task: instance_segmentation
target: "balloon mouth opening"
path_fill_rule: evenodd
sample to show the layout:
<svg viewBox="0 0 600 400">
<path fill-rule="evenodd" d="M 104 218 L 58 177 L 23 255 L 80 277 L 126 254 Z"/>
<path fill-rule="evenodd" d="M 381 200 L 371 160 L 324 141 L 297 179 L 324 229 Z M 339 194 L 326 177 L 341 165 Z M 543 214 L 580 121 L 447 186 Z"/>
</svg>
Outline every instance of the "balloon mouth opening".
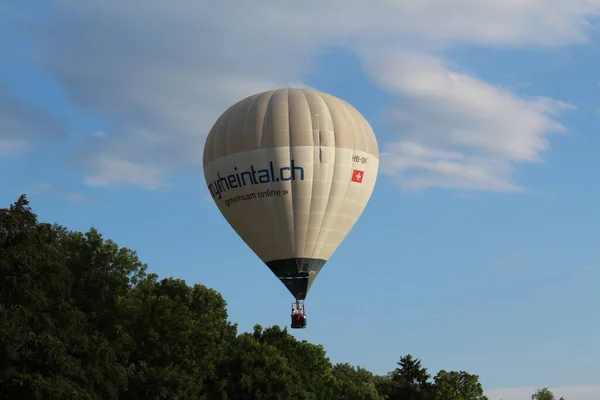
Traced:
<svg viewBox="0 0 600 400">
<path fill-rule="evenodd" d="M 318 274 L 326 262 L 324 259 L 308 258 L 288 258 L 290 259 L 274 260 L 265 263 L 270 269 L 280 280 L 290 292 L 296 300 L 304 300 L 306 297 Z"/>
</svg>

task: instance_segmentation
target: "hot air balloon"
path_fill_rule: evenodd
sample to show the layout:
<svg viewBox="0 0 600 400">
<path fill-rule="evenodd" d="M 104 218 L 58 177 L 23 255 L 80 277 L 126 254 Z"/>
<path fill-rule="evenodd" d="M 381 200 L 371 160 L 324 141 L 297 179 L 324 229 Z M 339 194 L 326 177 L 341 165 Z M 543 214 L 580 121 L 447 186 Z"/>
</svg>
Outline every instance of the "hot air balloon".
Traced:
<svg viewBox="0 0 600 400">
<path fill-rule="evenodd" d="M 332 95 L 315 90 L 300 88 L 281 88 L 252 95 L 231 106 L 217 119 L 206 139 L 203 157 L 204 173 L 209 192 L 228 223 L 289 290 L 296 300 L 292 305 L 292 328 L 306 328 L 306 315 L 304 301 L 316 277 L 359 218 L 371 196 L 377 177 L 379 162 L 378 144 L 373 131 L 366 119 L 350 104 Z"/>
</svg>

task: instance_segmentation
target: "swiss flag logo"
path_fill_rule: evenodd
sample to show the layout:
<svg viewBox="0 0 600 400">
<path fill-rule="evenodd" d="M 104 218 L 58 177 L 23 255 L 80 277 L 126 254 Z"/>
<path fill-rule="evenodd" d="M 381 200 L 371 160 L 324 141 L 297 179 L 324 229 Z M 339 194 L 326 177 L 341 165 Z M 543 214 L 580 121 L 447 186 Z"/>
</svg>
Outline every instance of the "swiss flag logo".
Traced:
<svg viewBox="0 0 600 400">
<path fill-rule="evenodd" d="M 353 182 L 362 183 L 363 178 L 364 174 L 364 171 L 358 170 L 354 169 L 356 170 L 353 170 L 351 181 Z"/>
</svg>

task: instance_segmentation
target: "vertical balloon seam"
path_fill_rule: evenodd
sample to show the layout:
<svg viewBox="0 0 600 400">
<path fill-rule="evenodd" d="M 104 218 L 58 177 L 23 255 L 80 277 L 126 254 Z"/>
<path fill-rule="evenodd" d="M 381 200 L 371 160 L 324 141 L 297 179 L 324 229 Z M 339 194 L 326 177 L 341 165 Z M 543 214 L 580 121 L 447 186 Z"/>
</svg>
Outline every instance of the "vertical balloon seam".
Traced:
<svg viewBox="0 0 600 400">
<path fill-rule="evenodd" d="M 254 96 L 247 97 L 243 103 L 244 104 L 250 103 L 245 109 L 245 113 L 243 125 L 241 127 L 241 132 L 237 132 L 239 137 L 240 133 L 241 133 L 241 138 L 238 139 L 242 141 L 241 149 L 243 153 L 250 152 L 256 150 L 247 150 L 255 147 L 257 139 L 256 134 L 252 137 L 247 133 L 251 130 L 248 129 L 248 120 L 250 115 L 252 111 L 253 106 L 260 97 L 260 95 L 254 95 Z M 256 255 L 256 251 L 253 247 L 255 246 L 258 248 L 259 244 L 254 244 L 251 247 L 250 243 L 246 242 L 246 243 L 252 250 Z M 248 234 L 249 237 L 255 236 L 254 232 Z"/>
<path fill-rule="evenodd" d="M 224 130 L 225 148 L 225 154 L 229 155 L 236 152 L 229 150 L 231 149 L 235 149 L 235 145 L 231 146 L 229 142 L 234 142 L 235 138 L 231 141 L 232 131 L 236 129 L 235 117 L 242 107 L 242 105 L 247 101 L 247 97 L 230 108 L 229 114 L 229 118 L 227 118 L 227 124 Z M 233 227 L 233 223 L 228 221 L 231 226 Z M 235 136 L 235 131 L 232 135 Z"/>
<path fill-rule="evenodd" d="M 218 137 L 217 133 L 220 130 L 226 115 L 229 110 L 234 105 L 232 105 L 220 116 L 210 131 L 207 139 L 210 140 L 210 146 L 205 145 L 205 153 L 209 150 L 208 152 L 210 156 L 210 161 L 207 165 L 203 165 L 204 170 L 205 174 L 206 179 L 206 167 L 211 164 L 216 160 L 216 155 L 217 151 L 216 149 L 218 145 L 217 141 Z M 231 227 L 232 226 L 223 213 L 222 214 Z"/>
<path fill-rule="evenodd" d="M 333 166 L 332 173 L 332 178 L 328 190 L 326 207 L 320 220 L 319 225 L 313 247 L 310 253 L 310 258 L 315 258 L 316 249 L 317 249 L 319 241 L 318 240 L 320 236 L 327 215 L 326 211 L 334 184 L 333 178 L 335 171 L 335 162 L 336 158 L 335 153 L 335 147 L 336 143 L 335 138 L 335 129 L 333 122 L 333 118 L 331 118 L 331 122 L 333 147 L 333 162 L 331 165 Z M 326 121 L 328 117 L 332 117 L 332 112 L 328 105 L 325 97 L 320 93 L 318 97 L 321 102 L 327 114 L 322 116 Z M 323 144 L 321 143 L 322 131 L 319 125 L 319 151 L 321 151 Z M 330 162 L 327 162 L 327 167 L 329 167 Z M 320 163 L 319 167 L 322 168 L 322 163 Z M 325 147 L 332 148 L 326 144 Z M 319 177 L 322 178 L 322 173 Z M 330 169 L 326 167 L 327 171 Z M 332 152 L 328 152 L 329 155 Z"/>
<path fill-rule="evenodd" d="M 332 120 L 333 136 L 333 162 L 332 181 L 329 187 L 325 209 L 322 220 L 321 220 L 313 249 L 311 253 L 311 258 L 315 258 L 315 254 L 317 250 L 320 240 L 324 240 L 327 238 L 328 234 L 323 239 L 323 226 L 325 222 L 328 218 L 330 214 L 328 212 L 331 206 L 331 193 L 333 189 L 334 185 L 334 178 L 336 170 L 337 152 L 337 141 L 335 137 L 336 134 L 335 127 Z M 320 96 L 324 103 L 328 113 L 332 115 L 332 110 L 326 100 L 324 96 Z"/>
<path fill-rule="evenodd" d="M 260 148 L 268 154 L 269 149 L 274 149 L 273 154 L 276 158 L 277 156 L 276 145 L 275 147 L 276 136 L 273 131 L 272 127 L 273 115 L 272 111 L 273 97 L 276 95 L 277 91 L 273 91 L 269 96 L 265 103 L 264 118 L 263 129 L 265 145 L 261 144 Z M 278 213 L 274 196 L 268 199 L 270 204 L 269 208 L 270 212 L 273 216 L 273 220 L 276 225 L 272 231 L 272 238 L 269 240 L 273 241 L 277 236 L 281 237 L 284 236 L 282 230 L 282 221 L 280 218 L 282 213 Z M 271 258 L 277 259 L 276 253 L 271 255 Z"/>
<path fill-rule="evenodd" d="M 275 91 L 270 91 L 265 93 L 264 92 L 261 96 L 262 98 L 262 95 L 268 95 L 268 99 L 267 97 L 266 102 L 264 117 L 262 123 L 261 133 L 260 138 L 258 145 L 258 149 L 263 149 L 263 143 L 266 141 L 267 137 L 267 133 L 266 122 L 265 122 L 268 118 L 268 105 Z"/>
<path fill-rule="evenodd" d="M 247 126 L 248 118 L 256 101 L 260 96 L 258 95 L 254 95 L 256 96 L 252 96 L 250 103 L 246 111 L 246 113 L 242 130 L 243 149 L 247 149 L 254 146 L 249 145 L 250 139 L 254 139 L 255 141 L 255 138 L 246 137 L 251 135 L 247 135 Z"/>
<path fill-rule="evenodd" d="M 290 243 L 293 247 L 292 256 L 294 257 L 296 265 L 296 272 L 300 274 L 300 263 L 298 259 L 298 251 L 296 229 L 298 224 L 295 205 L 297 203 L 295 198 L 299 193 L 301 196 L 301 191 L 297 190 L 297 183 L 293 178 L 291 181 L 290 192 L 291 206 L 293 214 L 292 219 L 293 223 L 291 243 Z M 295 150 L 292 138 L 293 135 L 290 117 L 291 110 L 290 105 L 290 92 L 289 88 L 286 88 L 286 96 L 287 118 L 288 127 L 287 131 L 288 141 L 288 152 L 289 156 L 288 160 L 288 165 L 291 165 L 291 161 L 294 157 Z M 297 279 L 292 279 L 290 280 L 293 290 L 293 294 L 296 299 L 298 299 L 296 284 Z M 304 297 L 308 294 L 305 292 Z M 300 285 L 300 291 L 301 289 L 301 283 Z"/>
<path fill-rule="evenodd" d="M 211 135 L 211 145 L 212 145 L 210 149 L 211 163 L 215 161 L 217 152 L 217 148 L 218 144 L 217 142 L 218 136 L 218 132 L 221 128 L 221 127 L 224 122 L 225 116 L 231 107 L 229 107 L 219 118 L 215 125 L 209 134 L 210 137 Z"/>
<path fill-rule="evenodd" d="M 254 95 L 247 98 L 244 104 L 249 103 L 247 107 L 245 107 L 245 113 L 243 125 L 241 127 L 241 138 L 242 143 L 241 148 L 244 152 L 248 152 L 248 149 L 255 148 L 257 139 L 255 134 L 253 138 L 252 136 L 248 134 L 251 131 L 248 128 L 248 120 L 253 110 L 253 106 L 260 97 L 260 95 Z M 256 251 L 247 243 L 248 247 L 250 247 L 256 255 Z M 248 234 L 250 237 L 255 236 L 255 233 Z"/>
<path fill-rule="evenodd" d="M 330 188 L 329 193 L 327 200 L 325 212 L 326 217 L 323 220 L 321 227 L 325 223 L 325 219 L 329 220 L 337 216 L 329 213 L 331 206 L 332 208 L 331 196 L 331 192 L 333 188 L 333 183 Z M 351 129 L 352 147 L 353 149 L 355 145 L 353 125 L 352 122 L 345 111 L 344 107 L 338 107 L 341 108 Z M 333 165 L 334 170 L 333 172 L 332 181 L 335 176 L 338 169 L 337 158 L 337 140 L 334 139 L 335 149 L 334 161 Z M 320 243 L 322 239 L 324 240 L 323 236 L 328 237 L 329 233 L 324 236 L 324 231 L 320 228 L 316 243 Z M 344 194 L 341 200 L 342 204 L 340 206 L 341 209 L 349 186 L 350 180 L 348 179 L 344 190 Z M 331 114 L 331 108 L 326 99 L 325 101 L 326 105 Z M 334 131 L 334 137 L 338 132 Z M 335 101 L 335 99 L 328 99 L 332 101 Z M 327 260 L 331 257 L 331 253 L 327 259 Z M 322 251 L 324 246 L 319 249 Z M 317 247 L 315 246 L 315 252 Z M 339 106 L 341 104 L 336 104 Z M 314 258 L 314 252 L 313 255 Z"/>
<path fill-rule="evenodd" d="M 259 149 L 264 149 L 263 142 L 268 141 L 267 134 L 268 136 L 268 120 L 270 105 L 275 91 L 268 92 L 268 98 L 266 102 L 265 112 L 263 120 L 262 127 L 261 137 L 259 145 Z M 270 240 L 274 241 L 276 235 L 280 234 L 281 224 L 278 217 L 278 213 L 275 212 L 275 201 L 274 197 L 270 197 L 268 201 L 272 204 L 268 208 L 273 218 L 272 219 L 275 229 L 271 229 L 271 236 Z M 267 261 L 273 261 L 271 260 L 264 260 Z"/>
<path fill-rule="evenodd" d="M 313 257 L 317 251 L 317 247 L 322 253 L 324 246 L 319 247 L 318 245 L 323 241 L 325 241 L 329 236 L 331 232 L 325 232 L 322 227 L 325 225 L 325 222 L 335 218 L 334 214 L 330 212 L 333 205 L 332 200 L 331 193 L 333 189 L 333 183 L 335 180 L 336 173 L 339 173 L 339 169 L 337 166 L 337 141 L 335 135 L 341 133 L 334 130 L 334 150 L 335 150 L 333 158 L 332 184 L 329 189 L 325 211 L 324 217 L 321 223 L 315 247 L 313 251 Z M 327 101 L 327 97 L 323 96 L 325 103 L 329 113 L 332 113 L 332 109 Z M 342 205 L 340 203 L 340 208 Z"/>
<path fill-rule="evenodd" d="M 229 107 L 219 118 L 209 132 L 210 147 L 205 144 L 205 153 L 207 147 L 209 148 L 210 162 L 211 163 L 215 162 L 216 157 L 217 137 L 219 135 L 215 134 L 219 131 L 225 115 L 229 109 Z M 206 172 L 206 166 L 204 166 L 205 170 Z"/>
<path fill-rule="evenodd" d="M 313 203 L 312 199 L 315 187 L 315 165 L 314 152 L 313 150 L 312 158 L 313 167 L 312 170 L 312 175 L 311 190 L 308 210 L 309 214 L 307 220 L 307 224 L 306 231 L 307 229 L 306 238 L 302 254 L 303 257 L 307 255 L 307 248 L 308 234 L 311 224 L 311 219 Z M 313 125 L 313 110 L 311 106 L 311 103 L 307 94 L 305 91 L 300 91 L 303 95 L 306 101 L 311 122 L 311 135 L 313 148 L 314 150 L 315 144 L 315 138 Z M 318 115 L 317 116 L 317 126 L 318 134 L 320 134 L 320 125 Z M 320 137 L 319 139 L 319 146 L 320 144 Z"/>
<path fill-rule="evenodd" d="M 223 146 L 222 140 L 219 138 L 222 132 L 227 130 L 231 121 L 230 117 L 237 107 L 239 102 L 227 108 L 227 110 L 223 113 L 222 119 L 214 133 L 215 138 L 214 142 L 213 153 L 213 157 L 212 161 L 214 162 L 217 158 L 218 148 Z"/>
<path fill-rule="evenodd" d="M 270 91 L 266 93 L 267 97 L 265 103 L 264 114 L 262 120 L 261 133 L 258 147 L 259 151 L 264 151 L 264 144 L 265 142 L 268 148 L 270 139 L 269 134 L 268 126 L 269 118 L 269 105 L 273 96 L 275 93 L 275 91 Z M 278 215 L 275 211 L 274 200 L 273 198 L 269 198 L 270 205 L 268 208 L 272 216 L 271 222 L 273 229 L 270 230 L 269 241 L 274 241 L 276 235 L 279 235 L 281 224 L 279 220 Z"/>
<path fill-rule="evenodd" d="M 288 227 L 291 234 L 290 241 L 293 248 L 293 253 L 296 254 L 296 223 L 295 218 L 296 217 L 292 216 L 292 227 Z M 289 130 L 289 105 L 286 101 L 286 106 L 288 111 L 287 115 L 288 121 L 288 129 L 287 133 L 288 139 L 288 158 L 287 162 L 291 163 L 292 156 L 291 137 L 291 133 Z M 295 214 L 294 200 L 294 196 L 296 191 L 293 179 L 291 182 L 289 199 L 291 200 L 291 205 L 292 213 Z M 273 114 L 273 105 L 275 96 L 272 96 L 269 101 L 269 106 L 268 111 Z M 271 132 L 275 137 L 277 133 L 274 130 L 274 126 L 272 123 L 271 128 Z M 272 198 L 273 205 L 275 205 L 274 201 L 275 197 Z M 286 88 L 286 97 L 289 92 Z"/>
<path fill-rule="evenodd" d="M 342 103 L 341 106 L 344 114 L 350 125 L 352 141 L 352 152 L 354 153 L 356 146 L 356 142 L 357 128 L 354 121 L 353 117 L 355 116 L 351 109 L 346 106 L 346 104 Z M 343 197 L 343 202 L 346 202 L 347 196 L 348 191 L 351 186 L 351 180 L 353 167 L 353 163 L 350 163 L 349 171 L 349 179 L 347 179 Z M 341 244 L 345 238 L 352 227 L 352 226 L 347 229 L 345 234 L 341 239 L 339 244 Z"/>
<path fill-rule="evenodd" d="M 324 104 L 327 114 L 329 122 L 331 125 L 331 129 L 332 135 L 330 135 L 332 143 L 328 146 L 330 154 L 333 154 L 331 177 L 331 181 L 329 185 L 327 196 L 326 210 L 328 207 L 332 207 L 331 200 L 333 191 L 336 183 L 334 179 L 338 157 L 337 156 L 337 149 L 338 141 L 335 134 L 341 131 L 336 129 L 333 116 L 336 108 L 336 104 L 334 100 L 331 104 L 331 108 L 328 101 L 329 97 L 324 94 L 320 96 L 320 97 Z M 329 243 L 329 238 L 331 234 L 331 229 L 328 228 L 326 222 L 330 220 L 327 216 L 327 212 L 325 211 L 319 228 L 319 234 L 323 233 L 322 239 L 325 243 Z M 315 255 L 317 244 L 316 242 L 312 254 Z M 317 253 L 317 258 L 322 259 L 322 254 Z M 321 253 L 324 247 L 323 245 L 321 248 Z"/>
<path fill-rule="evenodd" d="M 232 135 L 232 130 L 235 130 L 237 125 L 235 119 L 236 115 L 244 108 L 242 106 L 247 102 L 248 98 L 246 98 L 236 104 L 232 109 L 231 115 L 228 120 L 228 124 L 226 128 L 224 138 L 225 136 L 225 154 L 233 154 L 237 151 L 230 151 L 235 149 L 235 144 L 233 146 L 229 144 L 233 142 L 235 143 L 235 131 Z M 233 135 L 233 140 L 231 139 Z"/>
<path fill-rule="evenodd" d="M 298 243 L 297 226 L 299 225 L 298 220 L 300 217 L 296 211 L 296 207 L 298 203 L 298 195 L 302 195 L 302 191 L 298 189 L 298 184 L 296 180 L 292 179 L 290 182 L 290 197 L 292 205 L 293 235 L 291 239 L 293 247 L 293 255 L 298 256 Z M 288 87 L 284 90 L 286 91 L 285 103 L 287 111 L 285 114 L 287 117 L 287 123 L 288 151 L 289 157 L 287 161 L 287 165 L 291 165 L 291 161 L 296 153 L 296 150 L 293 141 L 293 136 L 295 132 L 292 131 L 293 128 L 291 124 L 290 114 L 292 110 L 290 106 L 290 91 Z"/>
</svg>

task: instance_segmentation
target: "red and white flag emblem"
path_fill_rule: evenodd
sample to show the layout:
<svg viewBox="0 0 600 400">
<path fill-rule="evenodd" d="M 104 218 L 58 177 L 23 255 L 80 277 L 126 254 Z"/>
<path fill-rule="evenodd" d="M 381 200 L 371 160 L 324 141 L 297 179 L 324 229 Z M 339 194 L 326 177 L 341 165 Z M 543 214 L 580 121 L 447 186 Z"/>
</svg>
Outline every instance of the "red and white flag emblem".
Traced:
<svg viewBox="0 0 600 400">
<path fill-rule="evenodd" d="M 364 171 L 357 170 L 353 170 L 351 181 L 353 182 L 362 183 L 363 178 L 364 174 Z"/>
</svg>

